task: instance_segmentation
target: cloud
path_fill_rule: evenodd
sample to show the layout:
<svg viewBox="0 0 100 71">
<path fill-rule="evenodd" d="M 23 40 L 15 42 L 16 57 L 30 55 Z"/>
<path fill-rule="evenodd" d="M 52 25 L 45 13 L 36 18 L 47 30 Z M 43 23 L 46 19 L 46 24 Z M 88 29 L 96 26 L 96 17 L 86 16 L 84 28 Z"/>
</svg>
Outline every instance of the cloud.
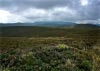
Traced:
<svg viewBox="0 0 100 71">
<path fill-rule="evenodd" d="M 17 6 L 19 8 L 26 8 L 30 7 L 43 8 L 48 9 L 46 8 L 51 8 L 57 6 L 69 6 L 78 5 L 76 4 L 80 1 L 76 0 L 71 0 L 73 1 L 69 0 L 62 0 L 64 1 L 60 0 L 0 0 L 0 6 L 4 8 L 8 8 L 6 7 L 11 8 Z"/>
<path fill-rule="evenodd" d="M 100 20 L 99 19 L 97 20 L 86 20 L 78 21 L 75 23 L 81 24 L 79 23 L 85 24 L 89 23 L 96 24 L 100 24 Z"/>
<path fill-rule="evenodd" d="M 66 20 L 67 19 L 72 20 L 73 17 L 76 17 L 77 13 L 76 14 L 75 10 L 73 10 L 67 7 L 54 7 L 56 8 L 48 9 L 49 10 L 41 9 L 32 8 L 25 10 L 26 11 L 22 12 L 22 15 L 28 19 L 35 20 L 50 20 L 48 21 L 53 20 Z"/>
<path fill-rule="evenodd" d="M 98 21 L 96 20 L 100 19 L 100 0 L 0 0 L 0 10 L 4 12 L 5 13 L 5 17 L 3 14 L 1 18 L 0 16 L 0 20 L 2 18 L 2 21 L 0 21 L 1 22 L 27 22 L 42 21 L 46 21 L 44 20 L 49 21 L 47 20 L 51 21 L 55 21 L 53 20 L 60 21 L 81 21 L 85 20 Z M 9 18 L 8 16 L 9 13 Z"/>
<path fill-rule="evenodd" d="M 69 21 L 73 20 L 71 19 L 75 20 L 77 18 L 75 18 L 77 14 L 78 13 L 74 10 L 67 7 L 56 7 L 54 8 L 46 10 L 44 9 L 31 8 L 24 10 L 19 13 L 15 13 L 4 10 L 0 10 L 1 20 L 0 22 L 25 22 L 28 21 L 26 22 L 30 21 L 28 22 L 32 21 L 30 22 L 39 21 L 66 21 L 66 19 Z M 77 17 L 78 19 L 78 16 Z"/>
<path fill-rule="evenodd" d="M 2 23 L 6 23 L 11 22 L 9 23 L 18 22 L 22 22 L 28 20 L 23 17 L 19 15 L 10 13 L 9 11 L 4 10 L 0 10 L 0 22 Z"/>
</svg>

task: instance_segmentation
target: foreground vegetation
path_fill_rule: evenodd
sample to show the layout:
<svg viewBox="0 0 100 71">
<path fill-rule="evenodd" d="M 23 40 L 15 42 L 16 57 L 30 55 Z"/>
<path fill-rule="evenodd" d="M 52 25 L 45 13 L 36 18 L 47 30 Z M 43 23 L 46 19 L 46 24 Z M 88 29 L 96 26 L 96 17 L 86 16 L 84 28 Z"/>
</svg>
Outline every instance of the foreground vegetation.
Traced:
<svg viewBox="0 0 100 71">
<path fill-rule="evenodd" d="M 87 41 L 87 38 L 86 41 L 81 39 L 82 40 L 77 40 L 70 38 L 59 37 L 53 38 L 54 37 L 42 38 L 37 38 L 13 37 L 3 37 L 1 38 L 0 38 L 2 41 L 0 44 L 0 71 L 100 71 L 100 44 L 100 40 L 97 41 L 97 43 L 93 44 L 93 39 Z"/>
<path fill-rule="evenodd" d="M 12 27 L 12 28 L 10 28 L 2 29 L 2 34 L 0 38 L 0 71 L 100 71 L 100 33 L 100 29 L 70 29 L 62 28 L 64 29 L 58 28 L 60 29 L 54 28 L 33 28 L 34 27 L 26 29 L 25 27 L 23 31 L 21 27 L 16 29 Z M 35 29 L 36 31 L 32 30 Z M 13 30 L 11 29 L 13 28 Z"/>
</svg>

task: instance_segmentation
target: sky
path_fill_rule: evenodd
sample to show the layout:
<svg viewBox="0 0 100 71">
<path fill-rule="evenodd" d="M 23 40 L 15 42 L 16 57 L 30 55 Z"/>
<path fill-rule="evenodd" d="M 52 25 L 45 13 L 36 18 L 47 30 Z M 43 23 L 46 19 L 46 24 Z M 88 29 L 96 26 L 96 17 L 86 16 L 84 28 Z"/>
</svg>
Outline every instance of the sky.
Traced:
<svg viewBox="0 0 100 71">
<path fill-rule="evenodd" d="M 100 0 L 0 0 L 0 23 L 8 23 L 23 22 L 27 22 L 44 21 L 67 21 L 81 23 L 96 23 L 100 24 Z"/>
</svg>

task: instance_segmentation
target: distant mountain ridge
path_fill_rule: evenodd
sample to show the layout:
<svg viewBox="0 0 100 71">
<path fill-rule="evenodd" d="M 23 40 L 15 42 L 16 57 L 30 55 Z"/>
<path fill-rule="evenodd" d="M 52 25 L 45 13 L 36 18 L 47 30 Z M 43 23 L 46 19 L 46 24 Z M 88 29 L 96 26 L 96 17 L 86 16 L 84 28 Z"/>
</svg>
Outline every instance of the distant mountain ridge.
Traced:
<svg viewBox="0 0 100 71">
<path fill-rule="evenodd" d="M 8 26 L 6 27 L 13 26 L 37 26 L 50 27 L 61 27 L 70 26 L 75 24 L 77 23 L 67 22 L 58 22 L 55 21 L 51 22 L 40 22 L 28 23 L 4 23 L 6 24 L 1 23 L 0 26 L 1 27 L 5 27 Z"/>
<path fill-rule="evenodd" d="M 51 21 L 53 22 L 49 21 L 51 22 L 47 21 L 48 22 L 41 21 L 43 22 L 39 22 L 29 23 L 4 23 L 6 24 L 0 23 L 0 27 L 4 27 L 15 26 L 34 26 L 47 27 L 70 27 L 83 28 L 91 28 L 89 27 L 94 28 L 92 27 L 96 28 L 100 27 L 100 24 L 88 24 L 90 23 L 84 24 L 79 24 L 71 22 L 64 22 L 60 21 L 62 22 L 58 21 L 60 22 L 56 21 Z"/>
</svg>

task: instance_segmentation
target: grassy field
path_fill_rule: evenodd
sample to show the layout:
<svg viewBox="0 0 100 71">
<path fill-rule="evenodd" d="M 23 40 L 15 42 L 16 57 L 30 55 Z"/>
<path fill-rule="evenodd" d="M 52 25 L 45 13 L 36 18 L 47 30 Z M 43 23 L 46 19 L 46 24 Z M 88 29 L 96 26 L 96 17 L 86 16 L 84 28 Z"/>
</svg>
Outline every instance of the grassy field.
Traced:
<svg viewBox="0 0 100 71">
<path fill-rule="evenodd" d="M 5 28 L 7 29 L 2 28 L 2 34 L 0 38 L 0 71 L 100 71 L 100 33 L 100 29 L 79 29 L 73 28 L 75 29 L 69 28 L 71 29 L 65 28 L 57 28 L 35 27 L 36 28 L 32 27 L 26 29 L 25 27 L 22 28 L 20 27 L 16 29 L 14 26 L 14 28 L 9 27 L 11 28 Z"/>
</svg>

